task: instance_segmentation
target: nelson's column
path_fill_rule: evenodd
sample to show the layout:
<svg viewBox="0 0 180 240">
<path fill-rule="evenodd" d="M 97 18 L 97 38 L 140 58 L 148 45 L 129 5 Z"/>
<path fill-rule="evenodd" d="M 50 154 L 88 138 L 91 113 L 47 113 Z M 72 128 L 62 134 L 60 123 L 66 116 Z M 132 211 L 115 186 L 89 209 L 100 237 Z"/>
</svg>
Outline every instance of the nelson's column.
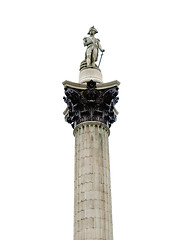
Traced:
<svg viewBox="0 0 180 240">
<path fill-rule="evenodd" d="M 71 124 L 75 138 L 75 164 L 74 187 L 74 240 L 113 240 L 112 210 L 111 203 L 110 163 L 109 162 L 109 150 L 108 137 L 110 133 L 110 126 L 116 121 L 117 111 L 114 106 L 118 101 L 118 87 L 120 83 L 118 81 L 114 81 L 103 83 L 101 70 L 99 68 L 100 62 L 104 51 L 99 40 L 94 35 L 99 32 L 93 27 L 89 29 L 88 36 L 83 39 L 84 46 L 86 47 L 85 58 L 80 64 L 79 83 L 67 81 L 63 82 L 65 93 L 64 101 L 68 105 L 64 113 L 66 121 Z M 99 49 L 102 53 L 98 65 L 96 65 Z"/>
</svg>

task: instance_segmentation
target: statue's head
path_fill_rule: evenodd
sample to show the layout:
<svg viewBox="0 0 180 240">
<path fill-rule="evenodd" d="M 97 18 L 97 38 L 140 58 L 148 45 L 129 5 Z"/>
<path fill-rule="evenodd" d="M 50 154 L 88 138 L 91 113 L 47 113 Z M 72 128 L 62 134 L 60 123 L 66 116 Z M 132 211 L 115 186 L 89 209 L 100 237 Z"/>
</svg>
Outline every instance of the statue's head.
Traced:
<svg viewBox="0 0 180 240">
<path fill-rule="evenodd" d="M 99 32 L 97 30 L 93 25 L 89 30 L 88 34 L 90 35 L 94 35 Z"/>
</svg>

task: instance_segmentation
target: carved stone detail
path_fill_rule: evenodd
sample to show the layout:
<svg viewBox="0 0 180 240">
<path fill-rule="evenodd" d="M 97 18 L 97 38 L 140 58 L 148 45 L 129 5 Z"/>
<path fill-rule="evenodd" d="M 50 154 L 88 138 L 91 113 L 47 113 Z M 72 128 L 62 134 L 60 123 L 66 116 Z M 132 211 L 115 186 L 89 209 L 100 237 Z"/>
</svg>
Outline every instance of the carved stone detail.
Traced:
<svg viewBox="0 0 180 240">
<path fill-rule="evenodd" d="M 74 88 L 65 85 L 65 94 L 64 101 L 66 102 L 68 109 L 65 116 L 65 120 L 72 125 L 73 129 L 77 125 L 83 122 L 90 121 L 98 121 L 103 123 L 110 127 L 112 123 L 116 122 L 116 115 L 114 109 L 115 104 L 119 101 L 118 94 L 118 87 L 116 86 L 104 89 L 96 89 L 96 82 L 92 81 L 92 80 L 87 83 L 87 87 L 85 90 Z"/>
</svg>

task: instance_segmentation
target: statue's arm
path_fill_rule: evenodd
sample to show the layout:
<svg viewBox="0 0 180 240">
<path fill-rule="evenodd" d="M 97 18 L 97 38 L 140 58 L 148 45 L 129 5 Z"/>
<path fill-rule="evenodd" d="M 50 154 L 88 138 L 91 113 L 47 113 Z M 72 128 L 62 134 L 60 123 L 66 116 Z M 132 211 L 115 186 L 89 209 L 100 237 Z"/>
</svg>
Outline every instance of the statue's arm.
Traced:
<svg viewBox="0 0 180 240">
<path fill-rule="evenodd" d="M 101 51 L 102 52 L 106 51 L 102 48 L 102 47 L 100 43 L 100 41 L 101 40 L 97 39 L 98 43 L 98 47 Z"/>
</svg>

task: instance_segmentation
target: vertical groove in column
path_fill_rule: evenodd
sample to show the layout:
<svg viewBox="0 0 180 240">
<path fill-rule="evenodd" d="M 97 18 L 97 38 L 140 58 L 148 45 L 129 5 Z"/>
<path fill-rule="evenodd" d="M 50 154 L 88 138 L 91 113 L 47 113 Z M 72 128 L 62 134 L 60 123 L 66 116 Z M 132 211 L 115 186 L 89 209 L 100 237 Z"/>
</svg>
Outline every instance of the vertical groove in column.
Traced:
<svg viewBox="0 0 180 240">
<path fill-rule="evenodd" d="M 98 162 L 99 174 L 98 173 L 99 180 L 98 178 L 99 195 L 100 195 L 98 203 L 99 211 L 98 225 L 99 229 L 99 238 L 103 238 L 103 233 L 102 229 L 104 221 L 103 217 L 104 211 L 103 201 L 104 195 L 103 189 L 100 181 L 100 177 L 103 176 L 103 155 L 102 140 L 103 136 L 102 135 L 102 129 L 99 125 L 97 128 L 98 145 L 98 149 L 99 155 Z"/>
<path fill-rule="evenodd" d="M 109 234 L 109 239 L 112 240 L 113 238 L 113 232 L 112 217 L 112 212 L 111 197 L 111 185 L 110 170 L 109 152 L 109 145 L 108 138 L 105 138 L 107 149 L 106 147 L 107 160 L 107 164 L 108 172 L 107 170 L 108 176 L 107 174 L 108 184 L 108 199 L 109 215 L 109 227 L 110 225 Z"/>
<path fill-rule="evenodd" d="M 77 205 L 79 195 L 78 197 L 78 195 L 77 184 L 78 186 L 77 182 L 78 170 L 77 172 L 78 167 L 77 165 L 78 153 L 78 141 L 79 139 L 77 135 L 78 135 L 78 130 L 75 137 L 75 162 L 74 177 L 75 175 L 74 180 L 74 210 L 75 208 L 74 213 L 74 240 L 77 240 L 77 232 L 78 226 L 77 219 L 78 221 L 77 216 L 78 207 Z"/>
<path fill-rule="evenodd" d="M 110 198 L 110 186 L 109 179 L 110 181 L 109 176 L 109 160 L 108 151 L 109 153 L 108 146 L 108 139 L 105 138 L 106 144 L 106 157 L 107 171 L 106 170 L 107 176 L 107 184 L 108 184 L 107 188 L 108 192 L 107 190 L 108 193 L 107 196 L 107 200 L 108 210 L 107 214 L 108 228 L 108 236 L 110 240 L 111 240 L 111 233 L 110 235 L 111 230 L 110 215 L 110 210 L 111 212 L 110 205 L 110 200 L 109 202 Z"/>
<path fill-rule="evenodd" d="M 75 159 L 74 167 L 74 224 L 73 235 L 75 240 L 76 238 L 75 239 L 76 227 L 77 224 L 76 223 L 77 220 L 76 219 L 76 204 L 77 200 L 76 187 L 76 183 L 75 181 L 77 177 L 76 176 L 76 161 Z M 76 160 L 77 158 L 77 137 L 75 137 L 75 158 Z"/>
<path fill-rule="evenodd" d="M 103 162 L 104 176 L 104 183 L 105 181 L 104 189 L 105 195 L 104 193 L 105 201 L 105 211 L 104 209 L 105 214 L 105 218 L 104 223 L 106 227 L 105 228 L 105 239 L 108 239 L 108 230 L 109 232 L 108 228 L 107 215 L 108 208 L 106 207 L 108 207 L 107 198 L 108 191 L 107 187 L 108 185 L 107 181 L 108 182 L 106 170 L 107 165 L 106 163 L 107 159 L 106 152 L 106 140 L 105 142 L 106 138 L 106 134 L 105 132 L 105 137 L 103 139 L 103 150 L 104 148 L 103 154 L 104 154 L 103 158 Z"/>
<path fill-rule="evenodd" d="M 84 144 L 86 150 L 88 146 L 88 139 L 87 137 L 88 127 L 86 124 L 84 127 L 84 140 L 82 140 L 86 143 Z M 84 161 L 85 159 L 84 165 L 85 163 L 85 172 L 87 175 L 88 171 L 88 166 L 89 162 L 87 156 L 85 156 L 85 157 Z M 84 182 L 85 184 L 87 181 L 86 175 L 83 175 L 84 179 L 83 183 Z M 84 239 L 87 239 L 85 238 L 86 236 L 86 228 L 84 228 Z M 88 201 L 84 201 L 84 209 L 85 209 L 87 208 L 86 203 Z M 85 200 L 87 199 L 87 195 L 85 191 L 84 195 L 85 193 Z"/>
<path fill-rule="evenodd" d="M 79 206 L 80 196 L 81 198 L 79 191 L 79 174 L 80 168 L 79 164 L 80 160 L 80 130 L 79 128 L 77 133 L 78 143 L 78 149 L 76 163 L 77 161 L 77 170 L 76 168 L 77 174 L 77 180 L 76 178 L 77 184 L 77 189 L 78 201 L 76 202 L 77 206 L 77 214 L 78 218 L 77 225 L 77 238 L 76 240 L 80 239 L 79 233 L 80 223 L 80 219 Z"/>
<path fill-rule="evenodd" d="M 104 146 L 105 144 L 104 151 L 104 155 L 105 153 L 104 160 L 104 164 L 105 168 L 104 166 L 105 173 L 106 187 L 105 202 L 105 211 L 106 219 L 105 217 L 106 227 L 106 238 L 109 240 L 109 228 L 108 213 L 109 208 L 108 203 L 108 193 L 109 195 L 108 186 L 109 184 L 108 183 L 107 170 L 108 172 L 107 165 L 107 147 L 106 136 L 104 139 Z"/>
</svg>

